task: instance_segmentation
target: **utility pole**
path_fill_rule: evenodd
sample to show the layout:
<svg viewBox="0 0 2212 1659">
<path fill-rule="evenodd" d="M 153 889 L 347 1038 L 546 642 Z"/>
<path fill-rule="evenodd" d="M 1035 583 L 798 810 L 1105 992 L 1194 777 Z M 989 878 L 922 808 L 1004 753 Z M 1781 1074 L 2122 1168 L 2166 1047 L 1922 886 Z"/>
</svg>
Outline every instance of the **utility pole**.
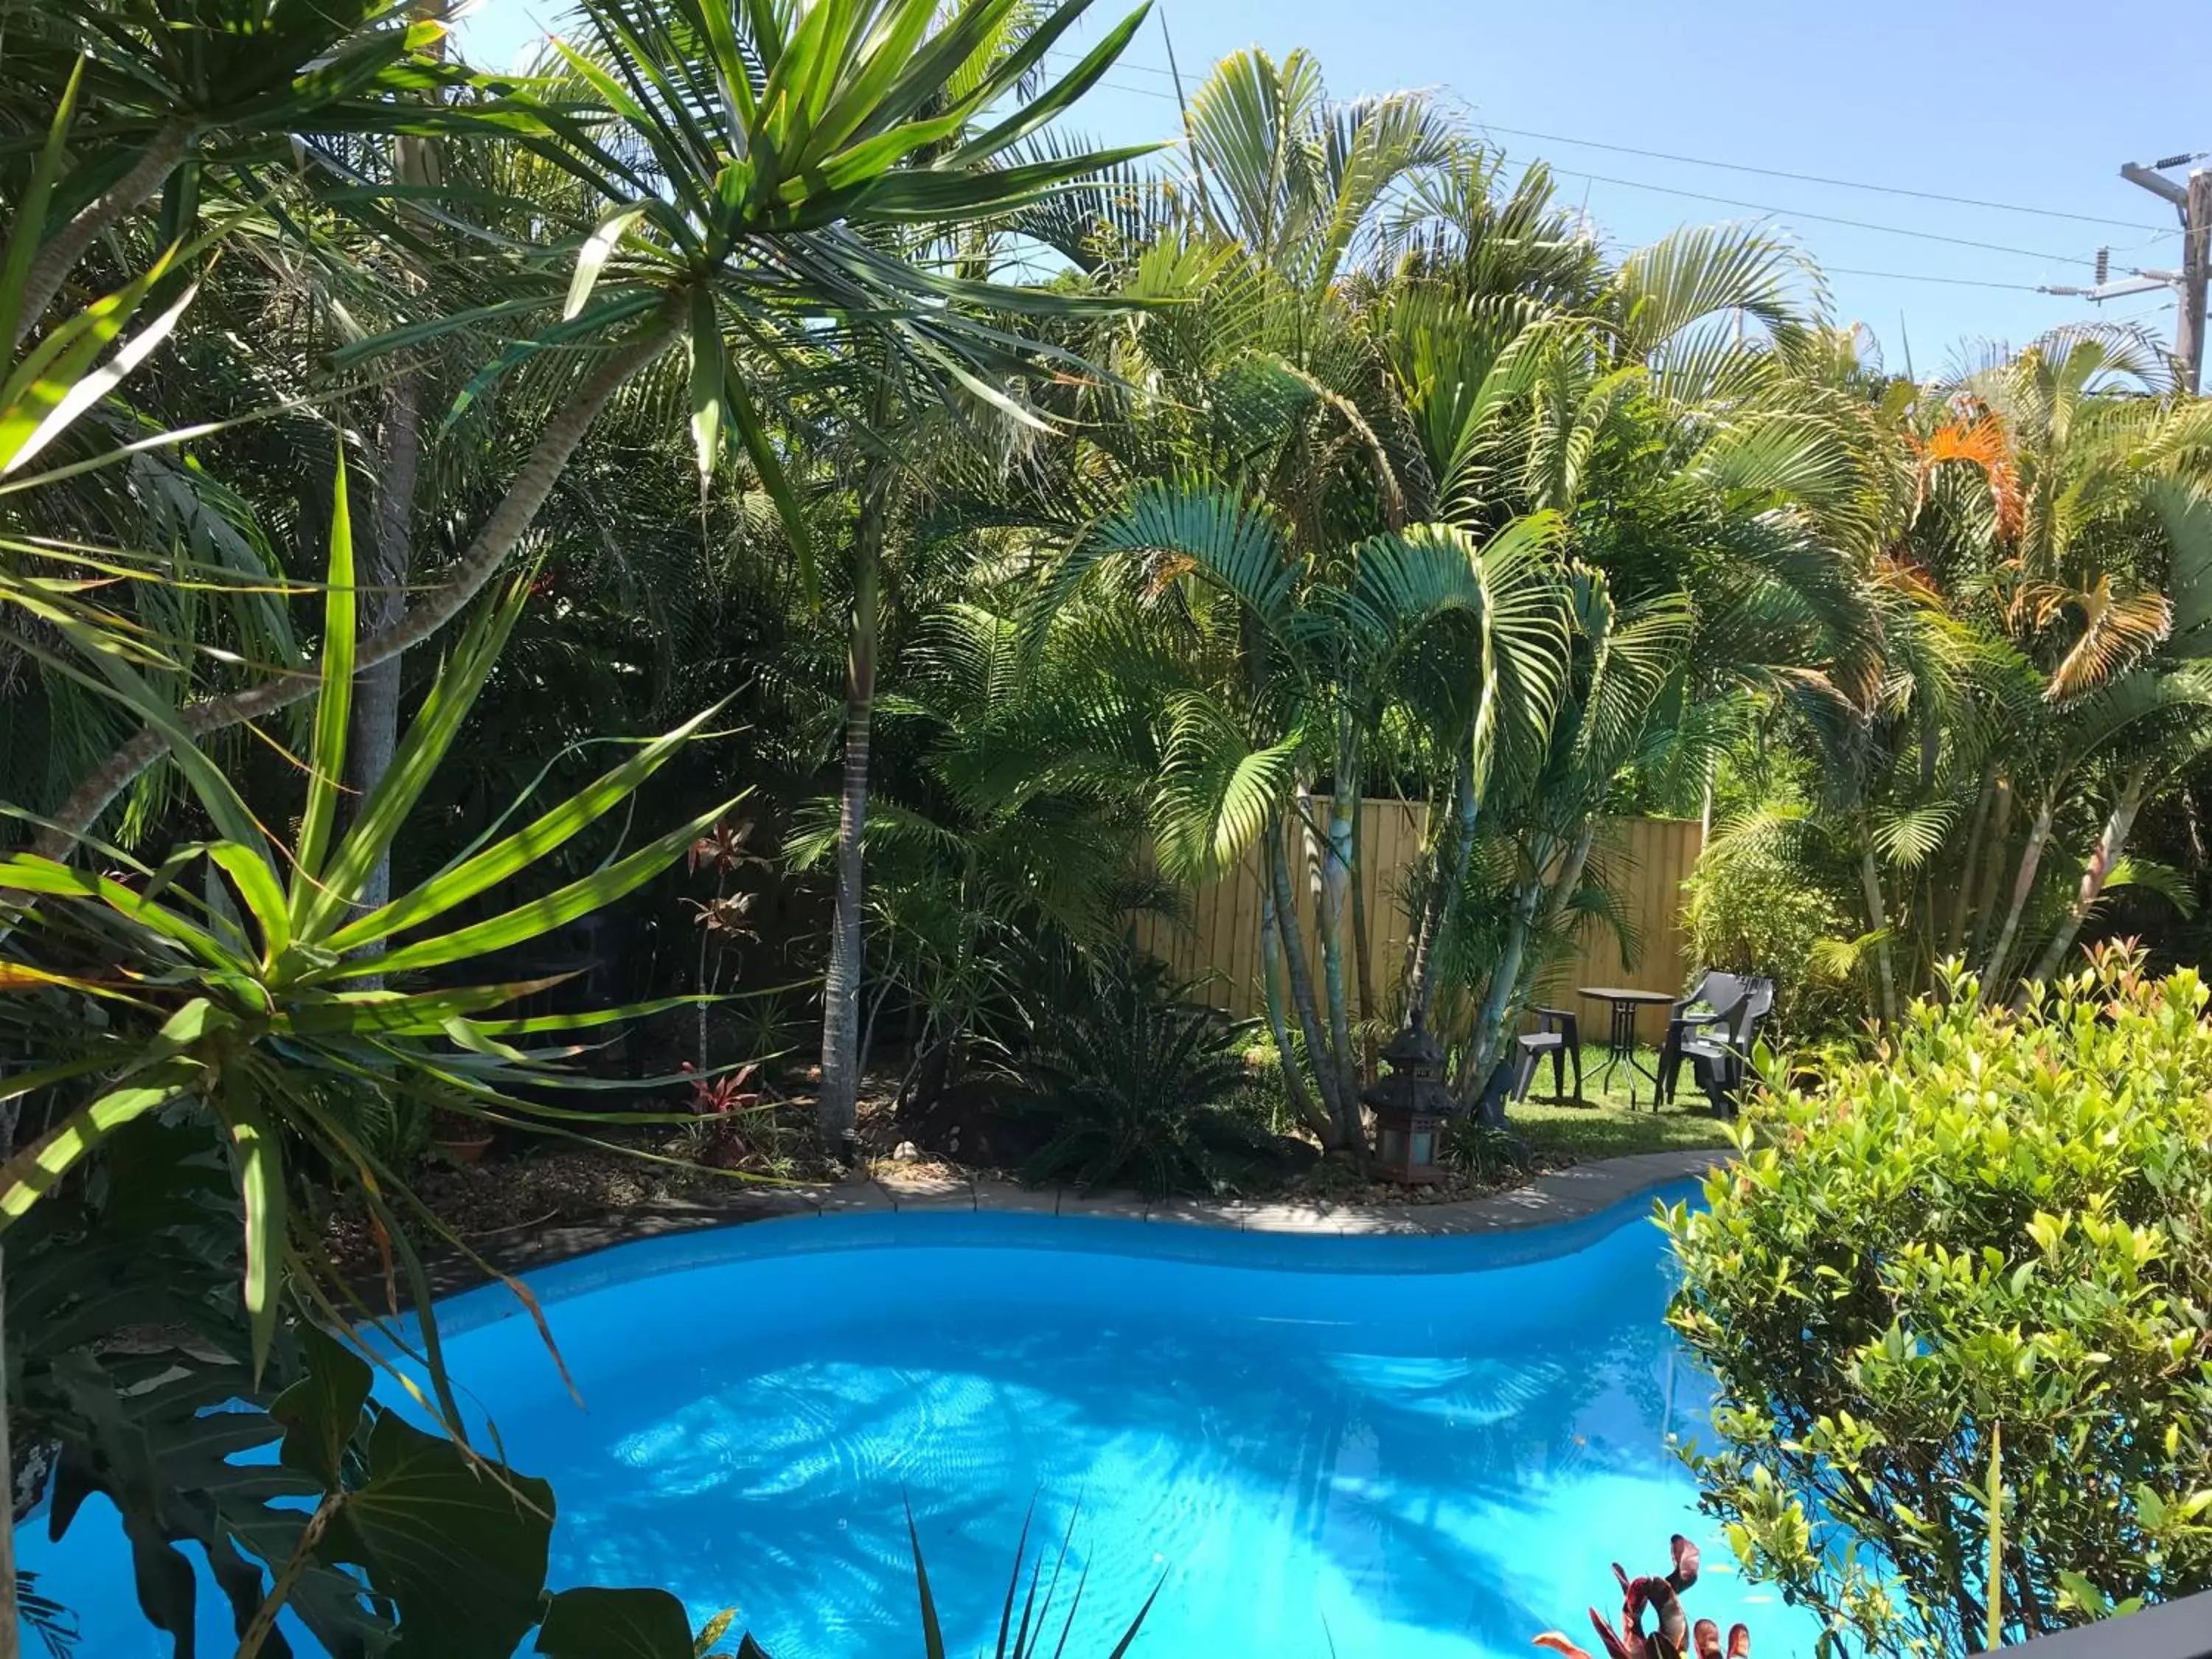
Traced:
<svg viewBox="0 0 2212 1659">
<path fill-rule="evenodd" d="M 2176 355 L 2181 362 L 2187 388 L 2193 395 L 2201 390 L 2206 319 L 2208 275 L 2208 241 L 2212 241 L 2212 171 L 2199 168 L 2190 173 L 2184 208 L 2185 228 L 2181 292 L 2177 325 Z"/>
<path fill-rule="evenodd" d="M 2207 244 L 2212 244 L 2212 170 L 2192 167 L 2185 186 L 2163 175 L 2168 171 L 2206 159 L 2206 152 L 2168 156 L 2147 167 L 2130 162 L 2121 167 L 2120 176 L 2173 205 L 2183 230 L 2183 259 L 2180 271 L 2138 269 L 2119 281 L 2107 280 L 2108 259 L 2100 249 L 2098 263 L 2098 282 L 2093 288 L 2045 286 L 2040 292 L 2087 298 L 2098 302 L 2168 287 L 2176 293 L 2178 301 L 2174 349 L 2179 385 L 2193 396 L 2201 391 L 2204 343 L 2208 276 L 2212 266 Z"/>
</svg>

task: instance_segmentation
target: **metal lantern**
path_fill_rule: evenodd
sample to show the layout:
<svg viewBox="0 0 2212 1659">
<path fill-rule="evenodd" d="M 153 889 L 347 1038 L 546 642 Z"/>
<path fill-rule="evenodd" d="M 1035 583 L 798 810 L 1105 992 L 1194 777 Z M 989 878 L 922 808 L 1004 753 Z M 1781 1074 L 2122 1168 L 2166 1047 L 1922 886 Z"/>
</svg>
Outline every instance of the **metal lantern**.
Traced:
<svg viewBox="0 0 2212 1659">
<path fill-rule="evenodd" d="M 1443 1178 L 1438 1161 L 1443 1129 L 1455 1103 L 1443 1080 L 1444 1052 L 1417 1018 L 1384 1049 L 1382 1058 L 1391 1069 L 1361 1097 L 1375 1115 L 1375 1172 L 1387 1178 L 1410 1184 L 1432 1183 Z"/>
</svg>

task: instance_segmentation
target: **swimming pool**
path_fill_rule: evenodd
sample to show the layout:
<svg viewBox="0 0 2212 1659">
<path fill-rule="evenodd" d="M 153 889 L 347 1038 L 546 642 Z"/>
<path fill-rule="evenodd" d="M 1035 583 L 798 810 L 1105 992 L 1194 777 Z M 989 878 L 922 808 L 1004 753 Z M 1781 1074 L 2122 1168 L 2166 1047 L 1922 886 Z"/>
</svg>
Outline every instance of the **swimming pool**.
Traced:
<svg viewBox="0 0 2212 1659">
<path fill-rule="evenodd" d="M 1662 1570 L 1670 1531 L 1699 1541 L 1709 1571 L 1688 1601 L 1692 1615 L 1752 1619 L 1762 1647 L 1785 1650 L 1799 1617 L 1740 1581 L 1669 1443 L 1701 1431 L 1710 1393 L 1661 1324 L 1668 1272 L 1647 1195 L 1583 1222 L 1503 1235 L 1426 1238 L 1305 1237 L 1046 1216 L 911 1212 L 780 1221 L 628 1245 L 532 1274 L 587 1408 L 576 1408 L 530 1325 L 502 1291 L 471 1292 L 444 1307 L 451 1365 L 495 1418 L 511 1462 L 551 1480 L 558 1495 L 553 1583 L 665 1584 L 700 1618 L 731 1604 L 776 1659 L 876 1659 L 919 1650 L 905 1506 L 911 1505 L 951 1652 L 988 1650 L 1025 1511 L 1054 1547 L 1073 1515 L 1070 1568 L 1090 1575 L 1070 1659 L 1098 1659 L 1157 1583 L 1161 1589 L 1133 1659 L 1216 1659 L 1245 1654 L 1346 1659 L 1464 1659 L 1522 1653 L 1541 1629 L 1586 1630 L 1583 1607 L 1613 1603 L 1609 1561 Z M 112 1515 L 88 1508 L 60 1547 L 25 1528 L 23 1562 L 84 1620 L 86 1655 L 151 1659 L 169 1650 L 135 1615 Z M 221 1614 L 206 1597 L 203 1653 L 230 1651 Z"/>
</svg>

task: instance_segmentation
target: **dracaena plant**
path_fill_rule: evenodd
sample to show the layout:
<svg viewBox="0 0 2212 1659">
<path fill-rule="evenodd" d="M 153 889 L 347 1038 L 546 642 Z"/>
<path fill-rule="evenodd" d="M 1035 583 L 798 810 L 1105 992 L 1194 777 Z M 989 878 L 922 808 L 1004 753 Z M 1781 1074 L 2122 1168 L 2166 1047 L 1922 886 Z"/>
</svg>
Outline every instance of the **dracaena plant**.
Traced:
<svg viewBox="0 0 2212 1659">
<path fill-rule="evenodd" d="M 507 341 L 461 395 L 464 406 L 525 361 L 574 365 L 580 378 L 554 399 L 510 483 L 442 580 L 414 594 L 403 617 L 361 641 L 356 665 L 369 668 L 420 646 L 460 615 L 508 562 L 602 410 L 673 349 L 688 354 L 690 422 L 702 470 L 735 442 L 781 509 L 807 571 L 805 526 L 759 396 L 764 368 L 868 330 L 913 360 L 931 387 L 1014 407 L 1006 386 L 1053 353 L 1012 326 L 1018 317 L 1095 313 L 1102 302 L 1062 287 L 1024 288 L 939 269 L 883 247 L 872 232 L 915 222 L 942 228 L 988 225 L 1141 151 L 1030 154 L 1027 142 L 1097 81 L 1141 21 L 1141 10 L 1116 26 L 1067 74 L 1030 97 L 1024 88 L 1091 2 L 1070 0 L 1032 17 L 1014 0 L 861 0 L 848 5 L 586 0 L 581 45 L 561 46 L 563 71 L 531 83 L 529 112 L 496 114 L 582 185 L 592 208 L 550 257 L 502 273 L 503 295 L 489 304 L 428 317 L 335 354 L 338 368 L 415 349 L 429 340 L 490 328 Z M 180 718 L 195 737 L 264 716 L 313 694 L 314 676 L 291 673 L 188 702 Z M 67 831 L 82 830 L 169 742 L 150 724 L 90 773 L 54 815 Z"/>
<path fill-rule="evenodd" d="M 635 890 L 665 869 L 733 803 L 722 802 L 580 878 L 543 891 L 527 880 L 549 856 L 630 798 L 692 736 L 707 713 L 636 748 L 624 762 L 519 830 L 467 850 L 428 879 L 372 908 L 360 902 L 367 873 L 388 848 L 452 744 L 530 592 L 519 580 L 477 614 L 436 675 L 385 777 L 338 828 L 354 656 L 356 588 L 343 470 L 331 526 L 321 674 L 295 829 L 280 842 L 205 754 L 176 731 L 173 752 L 215 836 L 110 873 L 25 853 L 0 860 L 0 913 L 10 932 L 0 963 L 0 1016 L 27 1023 L 23 1046 L 37 1062 L 0 1083 L 0 1101 L 38 1105 L 47 1127 L 0 1168 L 0 1229 L 11 1225 L 132 1121 L 157 1114 L 201 1117 L 222 1136 L 244 1199 L 244 1286 L 256 1377 L 287 1313 L 342 1323 L 343 1285 L 294 1200 L 302 1152 L 359 1195 L 404 1270 L 418 1308 L 430 1300 L 410 1229 L 459 1242 L 420 1204 L 345 1102 L 398 1093 L 488 1122 L 581 1133 L 605 1115 L 542 1103 L 542 1092 L 597 1086 L 571 1063 L 595 1029 L 672 1004 L 516 1018 L 510 1006 L 556 981 L 485 980 L 486 958 L 518 951 Z M 173 726 L 177 716 L 89 623 L 58 611 L 54 626 L 102 666 L 111 690 L 155 725 Z M 459 1433 L 459 1418 L 428 1328 L 427 1357 L 446 1425 Z M 52 1018 L 56 997 L 87 1012 L 66 1024 Z M 480 918 L 453 925 L 463 905 Z"/>
</svg>

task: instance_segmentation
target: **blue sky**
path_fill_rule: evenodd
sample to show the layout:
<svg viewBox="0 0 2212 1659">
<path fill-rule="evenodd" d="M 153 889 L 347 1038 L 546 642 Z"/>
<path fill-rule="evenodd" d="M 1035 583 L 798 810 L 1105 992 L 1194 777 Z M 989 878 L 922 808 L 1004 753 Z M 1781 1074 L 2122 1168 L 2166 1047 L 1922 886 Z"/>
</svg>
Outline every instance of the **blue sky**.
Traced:
<svg viewBox="0 0 2212 1659">
<path fill-rule="evenodd" d="M 1301 45 L 1317 55 L 1335 96 L 1422 86 L 1451 98 L 1515 164 L 1540 157 L 1553 164 L 1564 198 L 1585 208 L 1613 247 L 1632 248 L 1681 223 L 1759 218 L 1789 232 L 1828 270 L 1836 315 L 1871 328 L 1893 368 L 1939 369 L 1962 341 L 2026 341 L 2049 327 L 2090 316 L 2136 320 L 2170 339 L 2174 311 L 2165 290 L 2097 306 L 2033 292 L 2038 284 L 2088 284 L 2096 247 L 2110 246 L 2113 270 L 2176 267 L 2180 240 L 2172 209 L 2118 176 L 2119 164 L 2212 148 L 2206 28 L 2175 33 L 2194 8 L 2063 5 L 2048 0 L 1870 0 L 1815 8 L 1794 0 L 1161 0 L 1120 64 L 1063 125 L 1111 143 L 1173 138 L 1180 131 L 1162 20 L 1188 86 L 1219 55 L 1253 44 L 1280 55 Z M 565 10 L 559 0 L 484 0 L 462 26 L 468 52 L 480 64 L 504 68 Z M 1695 164 L 1650 153 L 2008 204 L 2037 212 L 2007 211 Z M 1091 39 L 1123 13 L 1116 0 L 1098 0 L 1081 27 Z"/>
</svg>

